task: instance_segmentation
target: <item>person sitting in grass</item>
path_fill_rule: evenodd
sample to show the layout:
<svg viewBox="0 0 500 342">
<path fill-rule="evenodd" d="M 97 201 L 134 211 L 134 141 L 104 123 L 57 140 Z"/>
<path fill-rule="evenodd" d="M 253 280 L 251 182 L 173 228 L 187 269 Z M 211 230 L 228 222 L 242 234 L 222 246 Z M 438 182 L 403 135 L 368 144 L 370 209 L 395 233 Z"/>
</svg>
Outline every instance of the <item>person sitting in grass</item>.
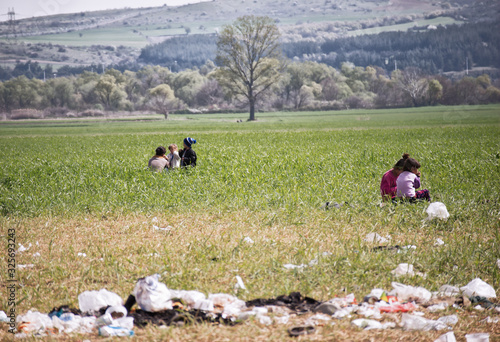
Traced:
<svg viewBox="0 0 500 342">
<path fill-rule="evenodd" d="M 149 159 L 148 166 L 152 171 L 159 172 L 160 172 L 164 169 L 169 167 L 169 163 L 165 155 L 166 153 L 166 148 L 162 146 L 159 146 L 156 150 L 156 155 Z"/>
<path fill-rule="evenodd" d="M 176 144 L 172 144 L 168 146 L 168 148 L 170 152 L 171 153 L 167 155 L 167 159 L 169 163 L 169 169 L 175 169 L 180 167 L 181 158 L 180 158 L 177 145 Z"/>
<path fill-rule="evenodd" d="M 419 169 L 421 165 L 418 161 L 412 158 L 407 158 L 404 163 L 403 172 L 399 176 L 396 181 L 397 187 L 397 197 L 402 199 L 406 199 L 413 203 L 417 200 L 426 200 L 430 202 L 431 200 L 429 191 L 426 189 L 416 191 L 420 186 L 420 178 L 421 174 Z"/>
<path fill-rule="evenodd" d="M 188 137 L 183 140 L 184 148 L 184 149 L 179 150 L 179 155 L 181 158 L 181 167 L 192 166 L 196 166 L 197 158 L 196 152 L 193 150 L 191 146 L 196 143 L 196 140 L 189 137 Z"/>
<path fill-rule="evenodd" d="M 405 153 L 402 158 L 397 161 L 393 168 L 386 172 L 383 176 L 381 182 L 380 188 L 382 197 L 384 201 L 387 201 L 395 198 L 396 196 L 397 188 L 396 181 L 399 175 L 403 172 L 403 168 L 405 160 L 409 158 L 409 154 Z"/>
</svg>

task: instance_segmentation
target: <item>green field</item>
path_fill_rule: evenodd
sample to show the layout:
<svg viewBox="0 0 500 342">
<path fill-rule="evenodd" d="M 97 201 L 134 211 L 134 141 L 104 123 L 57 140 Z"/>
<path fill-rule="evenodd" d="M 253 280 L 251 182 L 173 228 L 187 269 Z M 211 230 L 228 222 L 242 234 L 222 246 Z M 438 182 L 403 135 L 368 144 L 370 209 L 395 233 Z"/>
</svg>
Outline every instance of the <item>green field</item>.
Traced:
<svg viewBox="0 0 500 342">
<path fill-rule="evenodd" d="M 237 119 L 245 119 L 247 114 L 173 115 L 171 120 L 143 121 L 91 120 L 0 122 L 0 222 L 4 239 L 8 228 L 16 230 L 17 243 L 34 245 L 29 252 L 18 254 L 17 264 L 34 264 L 33 268 L 19 270 L 18 313 L 34 308 L 44 312 L 62 304 L 78 305 L 77 295 L 85 290 L 97 290 L 104 287 L 126 298 L 139 277 L 159 272 L 169 288 L 234 294 L 235 275 L 241 275 L 249 291 L 236 293 L 244 300 L 298 291 L 321 301 L 354 292 L 359 301 L 375 287 L 391 290 L 391 280 L 436 291 L 443 284 L 463 286 L 478 276 L 500 292 L 500 270 L 495 263 L 500 257 L 500 105 L 485 106 L 433 107 L 413 109 L 286 113 L 257 113 L 258 122 L 235 123 Z M 382 174 L 396 162 L 404 151 L 422 163 L 422 186 L 429 189 L 433 200 L 445 203 L 451 216 L 447 221 L 425 221 L 427 204 L 380 206 L 379 184 Z M 204 326 L 136 329 L 137 340 L 209 341 L 216 340 L 285 340 L 288 326 L 276 325 L 266 327 L 253 320 L 234 327 Z M 433 341 L 444 332 L 404 332 L 400 328 L 384 331 L 358 331 L 347 318 L 319 328 L 313 338 L 320 340 L 396 340 Z M 153 174 L 145 168 L 157 145 L 180 144 L 186 135 L 195 138 L 199 163 L 195 169 Z M 487 316 L 500 317 L 499 312 L 451 309 L 425 317 L 436 318 L 446 314 L 460 315 L 453 332 L 461 341 L 467 332 L 490 332 L 490 341 L 499 341 L 499 325 L 478 323 Z M 391 236 L 390 245 L 416 245 L 416 249 L 402 253 L 372 251 L 373 244 L 363 241 L 370 232 Z M 389 273 L 400 263 L 410 263 L 428 276 L 396 278 Z M 283 263 L 304 264 L 319 256 L 318 265 L 300 270 L 286 270 Z M 346 204 L 339 209 L 321 210 L 319 205 L 331 200 Z M 174 227 L 171 233 L 153 231 L 152 224 Z M 433 246 L 437 238 L 444 239 L 445 246 Z M 1 298 L 0 310 L 5 310 L 8 300 Z M 254 245 L 243 242 L 245 236 L 255 240 Z M 0 282 L 6 286 L 4 272 Z M 84 251 L 86 258 L 76 256 Z"/>
</svg>

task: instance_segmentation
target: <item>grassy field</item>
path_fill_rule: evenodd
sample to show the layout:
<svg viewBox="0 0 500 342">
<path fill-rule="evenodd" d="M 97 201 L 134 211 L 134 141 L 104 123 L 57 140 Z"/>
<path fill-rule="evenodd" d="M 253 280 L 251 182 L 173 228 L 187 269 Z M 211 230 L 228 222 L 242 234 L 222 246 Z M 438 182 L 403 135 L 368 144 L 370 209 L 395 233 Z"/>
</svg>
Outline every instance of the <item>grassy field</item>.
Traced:
<svg viewBox="0 0 500 342">
<path fill-rule="evenodd" d="M 32 248 L 17 255 L 17 264 L 33 264 L 34 268 L 18 269 L 18 314 L 34 308 L 44 313 L 61 304 L 78 305 L 77 297 L 82 291 L 106 288 L 126 298 L 139 277 L 159 272 L 169 288 L 198 290 L 207 293 L 232 293 L 245 300 L 297 291 L 322 301 L 354 292 L 359 301 L 375 287 L 390 290 L 392 280 L 436 291 L 443 284 L 463 286 L 478 276 L 500 291 L 500 270 L 496 265 L 500 249 L 500 106 L 472 106 L 468 107 L 433 107 L 414 109 L 295 113 L 259 113 L 257 122 L 236 123 L 244 114 L 172 116 L 170 121 L 34 121 L 0 123 L 0 222 L 5 240 L 7 229 L 15 229 L 17 242 Z M 451 215 L 447 221 L 425 221 L 427 204 L 380 206 L 379 186 L 381 175 L 395 163 L 405 151 L 422 163 L 422 185 L 430 190 L 433 200 L 445 203 Z M 286 325 L 263 326 L 252 320 L 231 328 L 201 324 L 193 327 L 135 329 L 138 341 L 286 340 Z M 158 145 L 180 144 L 185 136 L 195 137 L 199 162 L 196 169 L 152 175 L 145 166 Z M 348 318 L 320 328 L 311 340 L 383 340 L 434 341 L 442 332 L 362 331 L 352 327 Z M 490 341 L 500 341 L 500 325 L 478 322 L 488 316 L 500 317 L 499 312 L 449 309 L 438 314 L 426 314 L 427 319 L 457 313 L 460 322 L 453 328 L 458 341 L 468 332 L 490 332 Z M 415 245 L 417 249 L 402 253 L 372 251 L 373 244 L 363 240 L 370 232 L 391 236 L 390 245 Z M 402 262 L 410 263 L 428 276 L 395 278 L 389 272 Z M 285 270 L 283 263 L 306 264 L 317 257 L 318 265 L 300 270 Z M 346 204 L 339 209 L 320 210 L 320 204 L 331 200 Z M 234 292 L 235 275 L 240 275 L 249 291 Z M 170 233 L 153 230 L 153 225 L 174 227 Z M 385 315 L 384 321 L 398 321 L 400 315 Z M 7 298 L 0 298 L 0 310 L 7 309 Z M 0 278 L 2 287 L 7 285 L 5 270 Z M 437 237 L 446 243 L 442 246 L 433 246 Z M 74 336 L 65 340 L 80 341 L 82 337 Z M 243 238 L 250 237 L 255 243 L 247 244 Z M 3 328 L 0 338 L 8 338 Z M 7 258 L 6 247 L 1 260 Z M 296 317 L 294 324 L 305 318 Z"/>
</svg>

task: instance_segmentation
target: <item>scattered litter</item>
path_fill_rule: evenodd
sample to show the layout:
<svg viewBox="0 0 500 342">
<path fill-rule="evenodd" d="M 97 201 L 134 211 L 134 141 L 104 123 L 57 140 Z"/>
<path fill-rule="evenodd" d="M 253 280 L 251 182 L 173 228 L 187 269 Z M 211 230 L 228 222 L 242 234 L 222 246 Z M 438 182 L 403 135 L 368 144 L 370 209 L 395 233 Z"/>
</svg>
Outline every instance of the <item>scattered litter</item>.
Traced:
<svg viewBox="0 0 500 342">
<path fill-rule="evenodd" d="M 386 306 L 382 306 L 379 308 L 380 312 L 388 313 L 403 312 L 409 312 L 418 309 L 417 305 L 411 302 L 403 304 L 393 304 Z"/>
<path fill-rule="evenodd" d="M 321 304 L 312 310 L 315 312 L 330 315 L 330 316 L 334 314 L 336 311 L 340 309 L 340 306 L 336 304 L 332 303 L 324 302 L 326 303 L 321 303 Z"/>
<path fill-rule="evenodd" d="M 74 333 L 78 333 L 82 334 L 91 333 L 95 327 L 95 323 L 96 319 L 95 316 L 86 317 L 82 317 L 78 315 L 71 313 L 65 313 L 60 316 L 53 316 L 52 319 L 53 327 L 59 331 L 59 333 L 64 333 L 69 334 Z"/>
<path fill-rule="evenodd" d="M 158 223 L 158 218 L 157 217 L 153 217 L 151 221 L 152 222 L 156 223 L 157 221 Z"/>
<path fill-rule="evenodd" d="M 428 307 L 427 310 L 430 312 L 436 312 L 445 310 L 448 306 L 449 305 L 445 302 L 441 302 L 443 303 L 436 304 Z"/>
<path fill-rule="evenodd" d="M 284 264 L 283 267 L 285 267 L 287 269 L 300 269 L 304 268 L 309 266 L 305 264 L 298 265 L 290 264 L 289 264 Z"/>
<path fill-rule="evenodd" d="M 454 325 L 458 323 L 458 316 L 456 315 L 450 315 L 448 316 L 444 316 L 439 318 L 437 321 L 448 325 Z"/>
<path fill-rule="evenodd" d="M 460 289 L 457 287 L 449 285 L 444 285 L 439 288 L 438 294 L 448 297 L 452 297 L 457 295 L 460 293 Z"/>
<path fill-rule="evenodd" d="M 473 308 L 478 311 L 482 311 L 485 309 L 480 305 L 478 305 Z"/>
<path fill-rule="evenodd" d="M 495 324 L 500 322 L 500 318 L 499 317 L 491 318 L 489 315 L 488 317 L 480 321 L 480 323 L 493 323 Z M 1 315 L 1 311 L 0 313 Z"/>
<path fill-rule="evenodd" d="M 120 305 L 114 305 L 116 306 L 111 306 L 106 309 L 105 314 L 109 314 L 112 318 L 113 319 L 117 319 L 122 318 L 127 316 L 127 310 L 124 306 Z"/>
<path fill-rule="evenodd" d="M 10 319 L 9 319 L 4 311 L 0 311 L 0 322 L 4 322 L 6 323 L 10 322 Z"/>
<path fill-rule="evenodd" d="M 41 254 L 37 252 L 33 254 L 33 257 L 40 257 L 41 255 Z"/>
<path fill-rule="evenodd" d="M 311 334 L 315 332 L 315 328 L 316 327 L 308 325 L 310 326 L 299 326 L 288 329 L 288 331 L 289 335 L 293 337 L 298 336 L 304 335 Z"/>
<path fill-rule="evenodd" d="M 465 337 L 467 342 L 489 342 L 489 334 L 487 333 L 475 333 L 473 334 L 466 334 Z"/>
<path fill-rule="evenodd" d="M 447 333 L 443 335 L 442 335 L 437 339 L 433 342 L 456 342 L 456 339 L 454 334 L 452 331 Z"/>
<path fill-rule="evenodd" d="M 246 290 L 246 288 L 241 277 L 238 275 L 236 275 L 236 278 L 237 282 L 235 286 L 236 289 L 239 289 Z"/>
<path fill-rule="evenodd" d="M 426 211 L 428 215 L 428 220 L 435 219 L 433 218 L 438 218 L 443 220 L 447 220 L 450 216 L 445 205 L 443 203 L 439 202 L 435 202 L 430 204 Z"/>
<path fill-rule="evenodd" d="M 427 276 L 423 273 L 419 272 L 414 272 L 414 268 L 412 264 L 404 263 L 402 263 L 398 265 L 396 269 L 392 270 L 391 273 L 397 277 L 402 276 L 416 276 L 414 275 L 420 276 L 425 278 Z"/>
<path fill-rule="evenodd" d="M 168 226 L 164 228 L 158 227 L 160 226 L 153 225 L 153 229 L 156 230 L 163 231 L 167 231 L 167 232 L 172 230 L 173 228 L 174 227 Z"/>
<path fill-rule="evenodd" d="M 77 256 L 82 257 L 86 257 L 87 256 L 86 253 L 78 253 Z"/>
<path fill-rule="evenodd" d="M 442 330 L 447 328 L 448 326 L 443 322 L 427 319 L 426 318 L 414 315 L 403 313 L 401 321 L 401 324 L 404 330 L 420 330 L 424 331 L 435 330 Z"/>
<path fill-rule="evenodd" d="M 18 264 L 17 267 L 19 269 L 32 268 L 36 265 L 32 264 Z"/>
<path fill-rule="evenodd" d="M 332 319 L 331 315 L 321 314 L 323 313 L 318 313 L 308 318 L 305 323 L 307 325 L 320 326 L 324 325 L 332 320 Z"/>
<path fill-rule="evenodd" d="M 354 325 L 365 330 L 378 329 L 396 328 L 396 325 L 394 322 L 381 323 L 377 321 L 368 319 L 357 319 L 350 322 Z"/>
<path fill-rule="evenodd" d="M 437 237 L 435 244 L 433 245 L 438 246 L 440 246 L 445 244 L 445 243 L 442 239 L 438 238 Z"/>
<path fill-rule="evenodd" d="M 45 330 L 53 328 L 52 319 L 48 315 L 35 311 L 29 310 L 26 314 L 20 315 L 16 318 L 17 328 L 20 333 L 34 334 L 45 335 Z"/>
<path fill-rule="evenodd" d="M 385 238 L 380 235 L 377 233 L 370 233 L 365 237 L 364 241 L 369 242 L 386 243 L 387 241 L 388 243 L 391 238 L 388 234 Z"/>
<path fill-rule="evenodd" d="M 322 204 L 321 209 L 327 210 L 333 208 L 335 208 L 340 209 L 344 204 L 345 203 L 340 203 L 340 204 L 336 202 L 324 202 L 326 203 Z"/>
<path fill-rule="evenodd" d="M 481 278 L 477 278 L 469 282 L 466 286 L 459 288 L 466 296 L 470 297 L 475 296 L 479 296 L 489 298 L 496 298 L 496 293 L 493 287 L 488 284 L 480 279 Z"/>
<path fill-rule="evenodd" d="M 500 270 L 500 259 L 497 259 L 497 266 Z"/>
<path fill-rule="evenodd" d="M 105 289 L 102 289 L 98 291 L 86 291 L 82 293 L 78 296 L 79 307 L 82 312 L 97 312 L 100 308 L 109 306 L 122 305 L 123 303 L 121 297 L 116 294 Z"/>
<path fill-rule="evenodd" d="M 17 251 L 19 254 L 19 252 L 23 252 L 28 250 L 33 246 L 31 245 L 33 244 L 29 243 L 28 247 L 24 247 L 20 242 L 19 245 L 18 243 L 19 247 Z"/>
<path fill-rule="evenodd" d="M 133 292 L 138 304 L 141 309 L 150 312 L 155 312 L 172 309 L 171 293 L 170 292 L 166 285 L 158 281 L 159 277 L 158 273 L 154 275 L 139 279 L 137 282 Z"/>
<path fill-rule="evenodd" d="M 432 293 L 422 287 L 415 287 L 408 285 L 401 284 L 396 282 L 391 282 L 394 289 L 393 291 L 398 298 L 403 301 L 407 300 L 411 298 L 415 300 L 427 301 L 431 299 Z"/>
<path fill-rule="evenodd" d="M 254 242 L 250 237 L 246 237 L 242 240 L 245 242 L 249 244 L 253 244 Z"/>
<path fill-rule="evenodd" d="M 124 336 L 132 336 L 134 335 L 134 331 L 125 328 L 112 326 L 106 326 L 102 327 L 99 327 L 99 335 L 104 337 L 115 336 L 123 337 Z"/>
</svg>

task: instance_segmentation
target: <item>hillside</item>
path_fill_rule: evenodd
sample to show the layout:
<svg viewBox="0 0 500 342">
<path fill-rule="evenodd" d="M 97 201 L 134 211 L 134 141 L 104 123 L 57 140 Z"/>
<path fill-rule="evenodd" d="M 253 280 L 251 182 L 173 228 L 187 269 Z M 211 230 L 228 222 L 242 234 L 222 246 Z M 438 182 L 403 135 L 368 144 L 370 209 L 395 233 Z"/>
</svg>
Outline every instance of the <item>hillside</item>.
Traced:
<svg viewBox="0 0 500 342">
<path fill-rule="evenodd" d="M 95 64 L 110 65 L 136 63 L 141 49 L 148 45 L 162 42 L 173 37 L 184 37 L 196 34 L 215 34 L 220 27 L 245 14 L 268 15 L 275 19 L 281 29 L 284 43 L 313 42 L 319 44 L 339 38 L 391 31 L 404 31 L 414 27 L 426 28 L 430 25 L 436 26 L 456 23 L 485 21 L 496 18 L 499 6 L 495 0 L 487 0 L 479 3 L 469 0 L 461 0 L 451 3 L 426 0 L 415 2 L 404 0 L 384 1 L 376 0 L 372 1 L 348 0 L 337 1 L 325 0 L 274 0 L 216 0 L 208 2 L 176 7 L 167 6 L 136 9 L 125 9 L 57 15 L 19 20 L 13 28 L 6 22 L 0 22 L 0 60 L 4 66 L 13 65 L 18 61 L 37 61 L 43 65 L 51 64 L 55 69 L 62 65 L 74 66 Z"/>
</svg>

